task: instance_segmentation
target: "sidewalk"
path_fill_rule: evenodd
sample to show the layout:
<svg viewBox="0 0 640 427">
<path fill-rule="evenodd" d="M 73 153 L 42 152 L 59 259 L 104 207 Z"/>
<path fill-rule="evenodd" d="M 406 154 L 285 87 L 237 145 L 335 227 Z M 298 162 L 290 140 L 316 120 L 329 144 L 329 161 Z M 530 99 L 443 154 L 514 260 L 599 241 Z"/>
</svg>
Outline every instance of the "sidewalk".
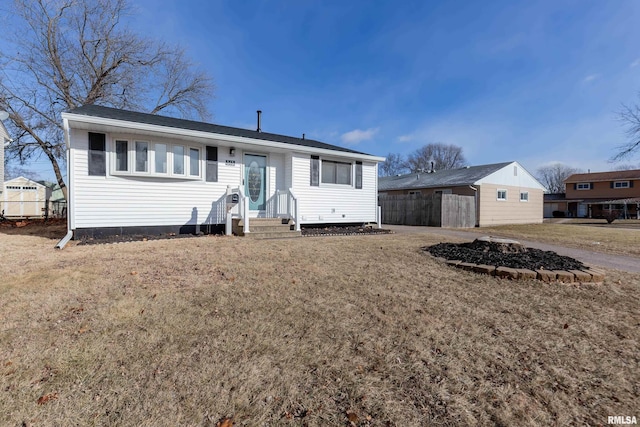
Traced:
<svg viewBox="0 0 640 427">
<path fill-rule="evenodd" d="M 573 248 L 532 241 L 517 239 L 519 242 L 528 247 L 535 248 L 547 251 L 553 251 L 561 255 L 571 257 L 588 264 L 613 269 L 634 273 L 640 273 L 640 259 L 621 255 L 613 255 Z M 383 228 L 391 230 L 398 234 L 432 234 L 457 237 L 472 240 L 478 237 L 487 235 L 487 233 L 483 233 L 477 229 L 470 229 L 469 231 L 450 229 L 446 229 L 437 227 L 415 226 L 392 225 L 384 224 Z"/>
</svg>

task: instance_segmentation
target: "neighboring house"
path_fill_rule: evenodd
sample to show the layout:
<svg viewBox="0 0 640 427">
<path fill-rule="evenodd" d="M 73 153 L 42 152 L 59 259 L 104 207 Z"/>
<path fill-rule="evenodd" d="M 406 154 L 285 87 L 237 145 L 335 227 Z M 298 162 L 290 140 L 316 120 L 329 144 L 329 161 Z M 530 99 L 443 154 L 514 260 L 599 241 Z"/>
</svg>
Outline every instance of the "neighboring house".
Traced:
<svg viewBox="0 0 640 427">
<path fill-rule="evenodd" d="M 4 191 L 0 200 L 0 211 L 5 217 L 24 218 L 43 217 L 48 214 L 48 205 L 51 194 L 51 189 L 40 183 L 21 176 L 4 182 Z"/>
<path fill-rule="evenodd" d="M 574 174 L 568 177 L 564 182 L 566 186 L 566 193 L 567 215 L 574 217 L 602 218 L 606 216 L 612 211 L 618 211 L 621 217 L 634 218 L 640 218 L 640 169 L 629 170 Z"/>
<path fill-rule="evenodd" d="M 380 178 L 379 183 L 379 195 L 407 194 L 424 195 L 437 193 L 475 196 L 476 203 L 476 221 L 479 226 L 526 223 L 541 223 L 543 218 L 543 194 L 546 188 L 516 161 L 494 164 L 466 167 L 457 169 L 418 173 Z"/>
<path fill-rule="evenodd" d="M 245 233 L 250 231 L 247 225 L 251 218 L 277 217 L 292 220 L 298 230 L 301 224 L 358 223 L 377 222 L 377 165 L 383 158 L 313 140 L 261 132 L 259 114 L 257 131 L 243 129 L 91 105 L 81 107 L 62 114 L 68 151 L 68 225 L 75 238 L 115 234 L 140 233 L 178 233 L 207 232 L 222 228 L 232 220 L 227 213 L 231 212 L 236 221 L 242 220 Z"/>
<path fill-rule="evenodd" d="M 48 217 L 60 218 L 66 216 L 66 200 L 64 196 L 63 192 L 59 184 L 47 181 L 38 181 L 39 183 L 44 185 L 51 190 L 51 193 L 48 202 Z"/>
<path fill-rule="evenodd" d="M 544 196 L 544 218 L 560 217 L 564 217 L 568 216 L 568 206 L 565 193 L 545 193 Z"/>
</svg>

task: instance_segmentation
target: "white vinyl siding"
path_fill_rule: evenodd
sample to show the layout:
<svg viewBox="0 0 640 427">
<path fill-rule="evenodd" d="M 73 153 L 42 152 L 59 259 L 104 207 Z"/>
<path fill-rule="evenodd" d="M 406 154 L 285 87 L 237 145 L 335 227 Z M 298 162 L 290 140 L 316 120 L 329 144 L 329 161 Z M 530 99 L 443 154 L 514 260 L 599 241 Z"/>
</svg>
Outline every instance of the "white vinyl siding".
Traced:
<svg viewBox="0 0 640 427">
<path fill-rule="evenodd" d="M 371 222 L 376 221 L 377 209 L 377 163 L 362 161 L 362 189 L 357 189 L 352 185 L 325 184 L 321 181 L 319 186 L 311 186 L 310 178 L 311 162 L 311 155 L 295 153 L 291 156 L 292 178 L 292 186 L 294 193 L 301 199 L 300 210 L 302 218 L 302 223 L 338 223 Z M 345 159 L 343 163 L 351 163 L 350 160 Z M 325 161 L 321 158 L 321 164 Z"/>
<path fill-rule="evenodd" d="M 88 175 L 87 131 L 72 130 L 71 137 L 70 163 L 73 167 L 69 187 L 73 201 L 69 209 L 73 211 L 72 228 L 144 226 L 206 224 L 224 224 L 226 211 L 225 196 L 227 184 L 234 188 L 239 187 L 240 173 L 240 165 L 224 166 L 228 150 L 220 150 L 220 160 L 223 165 L 218 172 L 218 182 L 206 182 L 202 179 L 169 179 L 165 176 L 146 175 L 142 178 L 132 180 L 137 174 L 111 174 L 107 177 Z M 169 154 L 177 141 L 163 141 Z M 134 140 L 129 139 L 130 154 L 134 152 L 132 145 Z M 133 156 L 129 155 L 130 169 L 133 168 Z M 169 171 L 173 167 L 168 159 Z M 119 140 L 124 138 L 113 138 Z"/>
<path fill-rule="evenodd" d="M 187 138 L 183 140 L 177 136 L 166 138 L 139 135 L 134 137 L 124 132 L 107 135 L 107 176 L 88 176 L 88 131 L 71 129 L 69 163 L 71 171 L 69 179 L 70 199 L 69 207 L 71 228 L 117 227 L 210 224 L 225 224 L 227 186 L 233 188 L 242 187 L 244 167 L 240 153 L 249 151 L 237 146 L 236 155 L 231 157 L 229 145 L 222 145 L 216 140 L 211 141 L 217 148 L 216 166 L 217 182 L 205 181 L 205 171 L 208 163 L 205 146 Z M 375 221 L 377 212 L 377 164 L 372 161 L 362 161 L 362 189 L 356 189 L 353 175 L 350 185 L 327 184 L 316 187 L 310 187 L 310 153 L 272 152 L 265 149 L 259 152 L 267 156 L 267 199 L 271 199 L 277 191 L 292 188 L 300 203 L 301 223 L 358 223 Z M 135 173 L 135 141 L 148 141 L 148 173 Z M 127 171 L 116 172 L 116 140 L 127 141 Z M 166 174 L 156 173 L 157 163 L 162 157 L 155 154 L 155 145 L 166 146 Z M 191 178 L 190 148 L 198 149 L 198 179 Z M 176 147 L 185 147 L 177 152 L 183 176 L 173 175 Z M 334 161 L 354 165 L 356 159 L 336 156 Z M 351 166 L 352 175 L 355 168 Z"/>
</svg>

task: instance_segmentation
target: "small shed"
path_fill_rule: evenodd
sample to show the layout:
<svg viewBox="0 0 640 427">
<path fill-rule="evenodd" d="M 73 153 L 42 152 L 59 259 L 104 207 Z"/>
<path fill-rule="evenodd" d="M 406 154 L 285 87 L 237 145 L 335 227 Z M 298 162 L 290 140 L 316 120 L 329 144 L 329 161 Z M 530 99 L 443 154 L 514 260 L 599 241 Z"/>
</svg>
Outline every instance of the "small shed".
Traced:
<svg viewBox="0 0 640 427">
<path fill-rule="evenodd" d="M 42 217 L 47 216 L 48 203 L 51 196 L 51 189 L 44 185 L 21 176 L 5 182 L 4 189 L 0 203 L 0 210 L 5 217 L 23 218 Z"/>
</svg>

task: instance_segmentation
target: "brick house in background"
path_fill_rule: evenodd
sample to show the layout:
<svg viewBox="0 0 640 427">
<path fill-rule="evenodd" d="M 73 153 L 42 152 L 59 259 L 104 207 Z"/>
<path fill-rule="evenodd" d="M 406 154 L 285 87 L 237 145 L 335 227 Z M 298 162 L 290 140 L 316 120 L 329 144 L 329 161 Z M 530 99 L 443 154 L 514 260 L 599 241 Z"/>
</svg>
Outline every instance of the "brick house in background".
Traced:
<svg viewBox="0 0 640 427">
<path fill-rule="evenodd" d="M 568 177 L 564 182 L 566 186 L 566 194 L 565 198 L 567 214 L 573 217 L 602 218 L 612 211 L 619 211 L 622 218 L 640 218 L 640 169 L 630 170 L 574 174 Z"/>
</svg>

